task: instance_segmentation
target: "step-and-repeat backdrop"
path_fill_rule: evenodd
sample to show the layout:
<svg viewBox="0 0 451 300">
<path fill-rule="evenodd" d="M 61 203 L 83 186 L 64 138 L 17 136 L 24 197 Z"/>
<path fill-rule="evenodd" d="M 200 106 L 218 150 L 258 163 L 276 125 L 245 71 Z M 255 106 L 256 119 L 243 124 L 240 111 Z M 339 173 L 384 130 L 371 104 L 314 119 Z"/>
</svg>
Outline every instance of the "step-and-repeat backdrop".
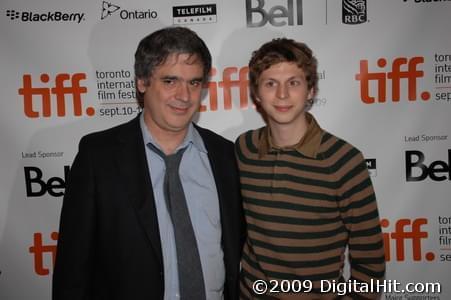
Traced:
<svg viewBox="0 0 451 300">
<path fill-rule="evenodd" d="M 196 31 L 207 43 L 213 54 L 213 69 L 196 122 L 232 140 L 245 130 L 262 126 L 263 122 L 249 98 L 247 65 L 251 52 L 270 39 L 283 36 L 306 42 L 314 51 L 319 61 L 320 91 L 312 110 L 322 127 L 354 144 L 365 154 L 378 199 L 388 264 L 386 280 L 415 284 L 416 292 L 387 292 L 384 299 L 451 299 L 451 195 L 451 120 L 451 1 L 441 0 L 251 0 L 207 1 L 91 0 L 74 1 L 38 0 L 2 0 L 0 14 L 0 278 L 0 299 L 49 299 L 60 212 L 67 177 L 80 137 L 89 132 L 104 129 L 131 119 L 140 111 L 135 99 L 133 56 L 139 40 L 154 30 L 171 25 L 187 26 Z"/>
</svg>

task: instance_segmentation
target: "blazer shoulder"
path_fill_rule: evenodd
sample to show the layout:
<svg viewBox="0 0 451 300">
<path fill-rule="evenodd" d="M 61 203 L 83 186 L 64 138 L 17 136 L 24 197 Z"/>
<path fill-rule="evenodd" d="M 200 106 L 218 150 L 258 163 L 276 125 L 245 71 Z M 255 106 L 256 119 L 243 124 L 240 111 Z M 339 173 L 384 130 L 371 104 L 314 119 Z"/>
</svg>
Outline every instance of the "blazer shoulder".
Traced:
<svg viewBox="0 0 451 300">
<path fill-rule="evenodd" d="M 196 129 L 199 133 L 206 144 L 212 144 L 216 146 L 217 147 L 233 147 L 233 142 L 210 130 L 199 126 L 195 124 L 194 125 Z"/>
<path fill-rule="evenodd" d="M 107 129 L 90 133 L 82 137 L 80 141 L 80 147 L 85 146 L 97 148 L 101 148 L 110 147 L 115 144 L 119 141 L 141 135 L 139 121 L 139 116 L 130 121 Z"/>
</svg>

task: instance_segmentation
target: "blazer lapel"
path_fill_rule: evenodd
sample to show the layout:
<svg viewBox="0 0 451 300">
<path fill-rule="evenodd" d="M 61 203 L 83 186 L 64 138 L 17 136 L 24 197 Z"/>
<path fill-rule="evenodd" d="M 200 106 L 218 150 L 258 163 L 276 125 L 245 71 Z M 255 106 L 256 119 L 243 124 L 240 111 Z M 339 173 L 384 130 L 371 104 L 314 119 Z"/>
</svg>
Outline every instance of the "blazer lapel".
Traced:
<svg viewBox="0 0 451 300">
<path fill-rule="evenodd" d="M 139 123 L 139 116 L 127 124 L 119 134 L 118 138 L 120 145 L 120 151 L 117 152 L 116 161 L 119 167 L 124 184 L 128 189 L 129 198 L 136 211 L 137 217 L 147 236 L 162 268 L 163 266 L 159 228 L 152 186 L 145 151 L 143 139 Z"/>
</svg>

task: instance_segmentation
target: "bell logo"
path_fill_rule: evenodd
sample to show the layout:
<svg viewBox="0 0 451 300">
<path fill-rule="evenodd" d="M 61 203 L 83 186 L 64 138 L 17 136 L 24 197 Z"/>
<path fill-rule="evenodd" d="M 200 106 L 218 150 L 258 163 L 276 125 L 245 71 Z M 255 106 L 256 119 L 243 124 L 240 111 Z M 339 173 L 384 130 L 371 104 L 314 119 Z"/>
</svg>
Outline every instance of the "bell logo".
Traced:
<svg viewBox="0 0 451 300">
<path fill-rule="evenodd" d="M 52 104 L 52 99 L 51 94 L 56 95 L 56 114 L 58 117 L 62 117 L 66 116 L 66 95 L 72 95 L 73 116 L 83 116 L 82 98 L 81 95 L 87 93 L 87 88 L 84 86 L 80 86 L 80 82 L 86 79 L 86 73 L 76 73 L 72 75 L 65 73 L 56 74 L 54 87 L 38 87 L 32 84 L 32 78 L 30 74 L 23 75 L 23 86 L 18 89 L 18 94 L 23 96 L 24 109 L 24 113 L 28 118 L 51 117 L 54 113 L 54 107 L 55 103 Z M 51 77 L 47 74 L 41 74 L 40 79 L 41 83 L 48 83 Z M 94 107 L 87 107 L 85 111 L 86 115 L 93 116 L 95 112 Z M 35 98 L 37 95 L 40 99 L 39 103 Z M 68 82 L 70 83 L 68 85 L 64 84 Z"/>
<path fill-rule="evenodd" d="M 425 160 L 425 156 L 423 152 L 415 150 L 407 151 L 405 153 L 406 175 L 406 182 L 416 182 L 425 180 L 428 176 L 431 180 L 440 182 L 441 181 L 451 180 L 451 149 L 448 149 L 448 162 L 444 161 L 437 160 L 432 162 L 428 165 L 424 163 Z"/>
<path fill-rule="evenodd" d="M 388 72 L 369 72 L 368 64 L 368 60 L 360 60 L 360 73 L 356 74 L 355 79 L 360 82 L 360 94 L 362 102 L 368 104 L 372 104 L 376 102 L 383 103 L 387 101 L 387 79 L 391 80 L 391 86 L 392 90 L 391 97 L 391 102 L 399 102 L 401 95 L 401 80 L 403 79 L 407 81 L 407 96 L 409 101 L 417 101 L 417 79 L 424 77 L 424 72 L 417 67 L 424 62 L 424 57 L 413 57 L 409 59 L 404 57 L 394 58 L 392 65 L 392 70 Z M 384 58 L 380 58 L 377 62 L 377 67 L 384 68 L 387 64 L 387 60 Z M 431 94 L 424 90 L 421 94 L 421 99 L 425 101 L 430 100 Z M 374 83 L 373 87 L 377 90 L 377 97 L 374 96 L 373 89 L 370 93 L 370 83 Z M 405 70 L 401 70 L 403 66 Z"/>
<path fill-rule="evenodd" d="M 425 218 L 412 219 L 400 219 L 396 221 L 394 231 L 390 232 L 383 232 L 383 238 L 385 250 L 385 257 L 386 261 L 391 261 L 392 240 L 394 241 L 395 251 L 395 261 L 406 261 L 406 255 L 409 251 L 406 249 L 411 249 L 412 257 L 413 261 L 420 261 L 423 259 L 422 255 L 423 251 L 422 246 L 422 240 L 428 238 L 428 232 L 422 230 L 422 226 L 427 224 L 428 220 Z M 431 252 L 427 252 L 424 257 L 428 261 L 433 261 L 435 258 L 435 254 Z M 381 219 L 381 228 L 389 228 L 390 222 L 386 219 Z M 406 240 L 411 240 L 411 247 L 406 247 Z"/>
<path fill-rule="evenodd" d="M 64 193 L 66 186 L 67 179 L 69 175 L 70 168 L 67 164 L 64 168 L 64 178 L 56 177 L 50 177 L 47 181 L 43 180 L 43 172 L 40 168 L 31 166 L 25 166 L 24 170 L 26 189 L 26 193 L 27 197 L 39 197 L 43 196 L 47 193 L 53 197 L 59 197 L 64 196 Z"/>
<path fill-rule="evenodd" d="M 296 0 L 296 7 L 294 9 L 293 0 L 289 0 L 283 1 L 285 5 L 277 5 L 270 7 L 272 8 L 265 7 L 265 2 L 269 0 L 246 0 L 246 15 L 247 27 L 262 27 L 268 22 L 273 26 L 279 27 L 287 25 L 291 26 L 296 25 L 303 25 L 302 0 Z M 257 21 L 252 17 L 255 15 L 259 15 L 259 17 L 256 17 Z M 254 2 L 257 6 L 252 6 Z"/>
</svg>

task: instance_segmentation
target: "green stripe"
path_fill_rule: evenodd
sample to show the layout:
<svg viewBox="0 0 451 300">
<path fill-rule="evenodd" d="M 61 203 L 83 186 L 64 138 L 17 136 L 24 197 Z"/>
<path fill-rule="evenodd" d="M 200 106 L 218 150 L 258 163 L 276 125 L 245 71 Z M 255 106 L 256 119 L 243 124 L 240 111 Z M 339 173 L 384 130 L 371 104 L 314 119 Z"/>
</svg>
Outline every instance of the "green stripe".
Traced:
<svg viewBox="0 0 451 300">
<path fill-rule="evenodd" d="M 348 245 L 350 250 L 363 251 L 370 251 L 380 249 L 384 247 L 383 245 L 383 241 L 376 241 L 378 242 L 363 244 L 351 244 L 351 243 Z"/>
<path fill-rule="evenodd" d="M 369 257 L 357 258 L 353 257 L 352 260 L 353 264 L 358 265 L 364 265 L 379 264 L 383 264 L 385 261 L 385 257 L 383 256 L 379 257 Z"/>
<path fill-rule="evenodd" d="M 303 171 L 321 174 L 329 174 L 337 171 L 345 165 L 350 160 L 354 157 L 360 153 L 356 148 L 352 148 L 337 161 L 334 165 L 323 167 L 307 165 L 302 163 L 303 158 L 298 161 L 294 162 L 290 162 L 285 160 L 276 160 L 275 157 L 271 160 L 253 159 L 246 157 L 240 148 L 238 146 L 237 153 L 237 157 L 242 163 L 251 167 L 286 167 L 295 170 Z"/>
<path fill-rule="evenodd" d="M 333 249 L 337 249 L 342 248 L 346 246 L 347 242 L 346 240 L 341 240 L 337 242 L 319 246 L 306 246 L 302 247 L 296 246 L 283 246 L 275 245 L 254 239 L 248 238 L 252 245 L 260 247 L 269 250 L 281 253 L 299 254 L 303 253 L 305 254 L 310 253 L 317 253 L 322 252 L 329 251 Z"/>
<path fill-rule="evenodd" d="M 336 183 L 341 187 L 342 186 L 349 181 L 353 180 L 356 176 L 358 176 L 361 172 L 366 171 L 367 171 L 367 168 L 365 164 L 364 163 L 360 163 L 357 165 L 347 173 L 340 178 L 339 182 Z M 369 172 L 365 173 L 368 174 L 368 173 Z"/>
<path fill-rule="evenodd" d="M 365 222 L 371 220 L 376 219 L 379 217 L 378 214 L 378 210 L 376 209 L 368 213 L 358 216 L 353 216 L 345 218 L 343 220 L 345 224 L 357 224 Z"/>
<path fill-rule="evenodd" d="M 262 255 L 256 255 L 257 261 L 262 262 L 268 263 L 273 265 L 282 266 L 290 268 L 310 268 L 321 267 L 331 265 L 341 261 L 341 255 L 326 258 L 319 260 L 297 261 L 288 261 L 275 258 Z"/>
<path fill-rule="evenodd" d="M 326 143 L 331 137 L 332 139 L 332 135 L 328 132 L 324 131 L 322 138 L 321 143 L 322 144 Z"/>
<path fill-rule="evenodd" d="M 284 187 L 276 187 L 260 186 L 248 184 L 242 184 L 241 189 L 245 191 L 256 192 L 270 194 L 275 194 L 288 195 L 301 198 L 306 198 L 320 200 L 330 201 L 334 201 L 334 202 L 338 200 L 335 195 L 330 195 L 322 193 L 309 192 L 301 190 L 292 189 Z"/>
<path fill-rule="evenodd" d="M 343 140 L 337 138 L 337 140 L 334 144 L 330 146 L 330 148 L 320 153 L 320 156 L 324 159 L 330 158 L 331 157 L 341 149 L 339 148 L 341 148 L 346 145 L 346 142 Z M 324 137 L 323 140 L 321 143 L 322 144 L 326 143 L 325 142 Z"/>
<path fill-rule="evenodd" d="M 298 275 L 290 273 L 269 271 L 270 270 L 263 270 L 245 254 L 243 254 L 243 259 L 251 266 L 256 270 L 258 270 L 265 274 L 268 278 L 269 277 L 281 280 L 309 280 L 316 281 L 332 279 L 338 278 L 339 274 L 339 270 L 314 275 L 310 274 L 306 274 Z M 254 276 L 245 270 L 242 270 L 244 276 L 248 277 L 252 281 L 259 279 Z"/>
<path fill-rule="evenodd" d="M 376 202 L 375 194 L 372 193 L 366 197 L 360 200 L 351 202 L 350 204 L 344 207 L 339 207 L 341 213 L 344 213 L 352 209 L 358 209 L 368 205 L 374 202 Z"/>
<path fill-rule="evenodd" d="M 240 177 L 245 178 L 263 180 L 286 181 L 313 186 L 322 187 L 333 189 L 337 189 L 339 186 L 337 182 L 321 180 L 314 179 L 282 173 L 261 173 L 245 171 L 240 171 Z"/>
<path fill-rule="evenodd" d="M 341 233 L 346 232 L 346 227 L 342 226 L 334 230 L 318 232 L 307 232 L 303 233 L 297 232 L 282 231 L 266 229 L 256 225 L 252 224 L 247 224 L 247 230 L 266 235 L 267 236 L 277 238 L 283 238 L 300 240 L 305 239 L 311 240 L 318 239 L 333 237 Z"/>
<path fill-rule="evenodd" d="M 381 229 L 379 224 L 371 228 L 363 230 L 359 230 L 350 232 L 350 238 L 363 237 L 365 237 L 374 235 L 379 234 L 381 233 Z"/>
<path fill-rule="evenodd" d="M 327 238 L 335 236 L 341 233 L 346 232 L 346 227 L 341 226 L 336 229 L 327 231 L 315 232 L 306 232 L 286 231 L 272 230 L 268 229 L 252 224 L 247 224 L 247 230 L 266 235 L 271 237 L 278 238 L 300 240 L 311 240 Z"/>
<path fill-rule="evenodd" d="M 298 225 L 324 225 L 336 223 L 341 221 L 341 217 L 338 216 L 331 218 L 311 219 L 296 217 L 297 218 L 291 217 L 272 215 L 258 213 L 244 208 L 245 215 L 263 221 L 275 223 L 289 224 Z"/>
<path fill-rule="evenodd" d="M 327 213 L 332 213 L 337 212 L 337 207 L 331 207 L 317 206 L 300 204 L 296 203 L 292 203 L 279 200 L 275 201 L 267 200 L 262 200 L 250 197 L 243 197 L 243 202 L 247 204 L 251 204 L 256 205 L 263 207 L 268 207 L 272 208 L 285 209 L 300 211 L 304 212 Z M 313 200 L 312 203 L 316 203 Z"/>
</svg>

